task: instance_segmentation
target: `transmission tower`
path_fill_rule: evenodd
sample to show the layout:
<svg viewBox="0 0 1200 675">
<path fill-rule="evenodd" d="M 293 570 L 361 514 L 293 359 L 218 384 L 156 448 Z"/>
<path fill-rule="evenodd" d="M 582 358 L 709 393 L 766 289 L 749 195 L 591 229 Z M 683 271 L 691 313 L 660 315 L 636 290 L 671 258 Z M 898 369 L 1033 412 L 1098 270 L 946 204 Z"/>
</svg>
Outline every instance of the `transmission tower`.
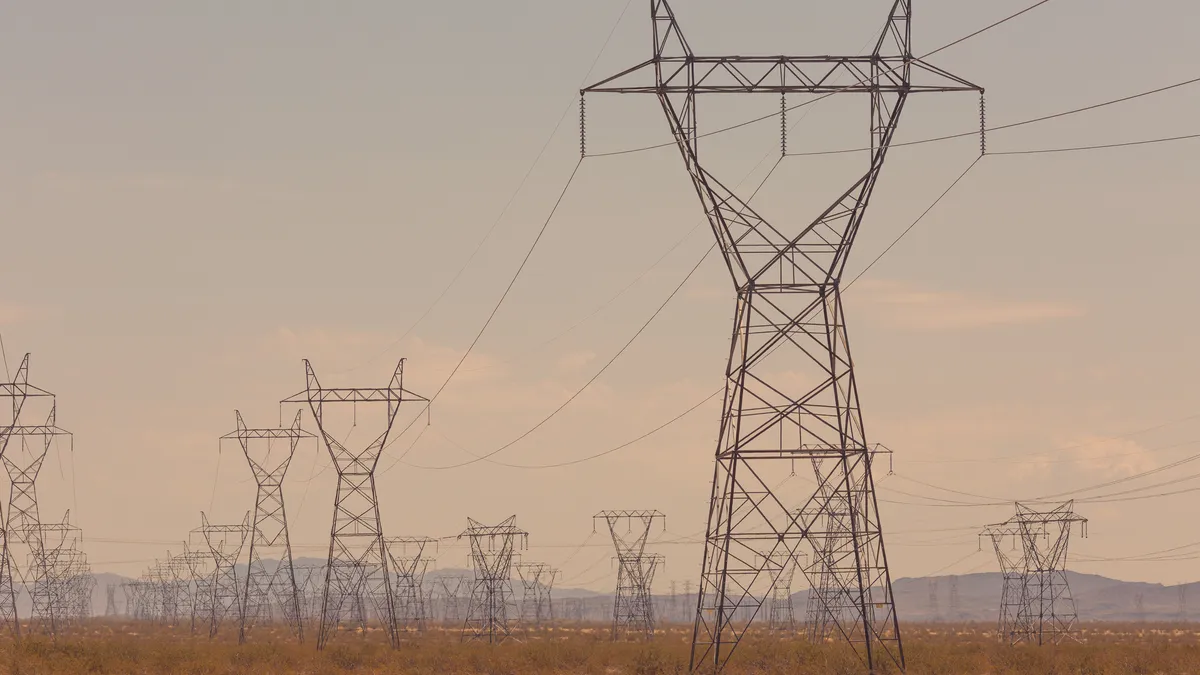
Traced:
<svg viewBox="0 0 1200 675">
<path fill-rule="evenodd" d="M 217 635 L 220 625 L 226 618 L 233 617 L 238 621 L 238 635 L 242 634 L 242 599 L 237 571 L 237 564 L 251 530 L 248 511 L 241 524 L 210 524 L 205 513 L 201 511 L 202 525 L 196 532 L 202 536 L 209 549 L 214 567 L 212 578 L 212 603 L 209 635 L 210 639 Z"/>
<path fill-rule="evenodd" d="M 522 586 L 522 599 L 520 607 L 520 621 L 524 626 L 533 625 L 539 628 L 545 624 L 552 623 L 554 617 L 552 599 L 552 590 L 555 581 L 560 572 L 545 563 L 524 562 L 514 565 Z"/>
<path fill-rule="evenodd" d="M 468 577 L 461 575 L 442 576 L 437 579 L 443 606 L 443 621 L 448 624 L 455 623 L 460 623 L 465 620 L 464 603 L 464 595 L 470 592 L 472 585 L 471 581 Z"/>
<path fill-rule="evenodd" d="M 338 476 L 320 627 L 317 640 L 318 649 L 323 649 L 346 613 L 351 612 L 361 596 L 365 593 L 374 605 L 394 648 L 399 646 L 393 593 L 389 573 L 375 481 L 375 469 L 387 442 L 402 403 L 428 400 L 403 388 L 404 359 L 398 363 L 388 386 L 372 388 L 322 388 L 309 361 L 305 360 L 307 389 L 288 399 L 284 403 L 308 403 Z M 324 415 L 325 407 L 334 404 L 351 404 L 356 425 L 359 404 L 387 404 L 381 433 L 362 450 L 353 450 L 337 439 L 349 437 L 345 431 L 335 438 Z M 365 618 L 365 611 L 355 613 Z"/>
<path fill-rule="evenodd" d="M 528 533 L 517 528 L 514 514 L 496 526 L 489 526 L 468 518 L 468 528 L 457 538 L 469 540 L 474 576 L 470 600 L 462 636 L 462 640 L 485 640 L 493 645 L 512 636 L 509 623 L 510 614 L 513 609 L 513 594 L 511 586 L 511 572 L 514 556 L 518 549 L 524 549 L 528 540 Z"/>
<path fill-rule="evenodd" d="M 424 579 L 430 561 L 426 554 L 426 550 L 431 544 L 436 550 L 437 540 L 425 537 L 396 537 L 385 539 L 385 549 L 387 553 L 392 574 L 396 622 L 396 629 L 400 632 L 424 631 L 428 620 L 428 613 L 424 589 Z"/>
<path fill-rule="evenodd" d="M 790 633 L 796 629 L 794 610 L 792 599 L 792 585 L 796 569 L 804 564 L 804 560 L 800 561 L 799 566 L 790 556 L 780 553 L 771 562 L 771 571 L 776 576 L 772 584 L 767 610 L 768 626 L 770 630 Z"/>
<path fill-rule="evenodd" d="M 950 581 L 949 610 L 951 619 L 958 620 L 962 618 L 960 604 L 958 580 L 958 576 L 951 576 Z"/>
<path fill-rule="evenodd" d="M 929 602 L 928 601 L 931 620 L 940 620 L 941 618 L 938 588 L 938 583 L 937 579 L 928 579 Z"/>
<path fill-rule="evenodd" d="M 116 593 L 118 586 L 108 582 L 105 586 L 106 602 L 104 617 L 109 618 L 118 616 L 119 612 L 117 608 Z"/>
<path fill-rule="evenodd" d="M 297 581 L 300 600 L 301 622 L 308 630 L 312 630 L 314 618 L 319 617 L 323 598 L 322 584 L 325 577 L 325 565 L 294 565 L 294 573 Z"/>
<path fill-rule="evenodd" d="M 1026 642 L 1042 645 L 1047 642 L 1057 644 L 1071 635 L 1077 617 L 1066 574 L 1068 545 L 1073 525 L 1079 522 L 1082 536 L 1086 536 L 1086 519 L 1073 513 L 1073 501 L 1068 501 L 1048 511 L 1038 511 L 1017 502 L 1015 515 L 1006 522 L 987 526 L 982 532 L 992 543 L 1002 570 L 1003 586 L 1000 619 L 1000 635 L 1011 644 Z M 1011 550 L 1005 548 L 1006 542 L 1013 545 Z"/>
<path fill-rule="evenodd" d="M 615 547 L 618 566 L 618 579 L 614 602 L 614 610 L 611 639 L 616 640 L 626 634 L 636 634 L 648 638 L 653 635 L 655 626 L 651 586 L 657 568 L 663 560 L 661 555 L 646 553 L 645 548 L 653 524 L 657 521 L 665 528 L 665 515 L 657 511 L 608 510 L 597 513 L 593 518 L 594 527 L 597 519 L 606 523 Z"/>
<path fill-rule="evenodd" d="M 91 593 L 95 582 L 85 555 L 78 547 L 82 537 L 81 530 L 69 523 L 69 511 L 60 523 L 42 523 L 26 526 L 25 539 L 36 544 L 30 546 L 25 578 L 31 599 L 33 624 L 42 632 L 56 637 L 66 625 L 77 623 L 91 615 Z"/>
<path fill-rule="evenodd" d="M 211 627 L 211 619 L 213 612 L 213 589 L 214 573 L 209 569 L 213 559 L 211 552 L 204 550 L 192 550 L 185 541 L 184 553 L 171 560 L 178 563 L 171 566 L 182 588 L 186 582 L 187 596 L 190 601 L 187 606 L 190 614 L 190 633 L 195 634 L 200 621 L 208 620 Z"/>
<path fill-rule="evenodd" d="M 315 437 L 300 428 L 302 411 L 297 411 L 292 427 L 253 429 L 246 426 L 240 412 L 235 411 L 238 430 L 221 438 L 237 440 L 249 464 L 257 485 L 257 494 L 249 552 L 249 564 L 245 585 L 239 636 L 239 642 L 245 641 L 247 631 L 260 621 L 269 620 L 272 607 L 277 607 L 299 641 L 303 643 L 303 624 L 300 614 L 300 600 L 294 569 L 286 516 L 282 483 L 300 440 Z M 268 570 L 263 560 L 264 555 L 278 561 L 273 570 Z"/>
<path fill-rule="evenodd" d="M 7 512 L 0 535 L 0 620 L 13 635 L 19 635 L 20 629 L 16 607 L 16 587 L 13 576 L 15 571 L 27 587 L 32 585 L 34 576 L 46 577 L 46 570 L 41 566 L 46 562 L 41 545 L 35 480 L 51 444 L 61 437 L 70 438 L 70 434 L 56 426 L 56 399 L 54 394 L 28 383 L 30 354 L 25 354 L 11 382 L 0 383 L 0 397 L 10 399 L 11 415 L 0 419 L 0 456 L 12 481 Z M 24 549 L 26 558 L 32 565 L 13 570 L 18 546 Z"/>
<path fill-rule="evenodd" d="M 723 667 L 771 590 L 767 561 L 780 550 L 791 556 L 805 543 L 817 552 L 828 535 L 841 542 L 829 562 L 837 584 L 854 603 L 852 615 L 836 619 L 836 631 L 852 644 L 869 670 L 886 661 L 903 667 L 904 659 L 888 569 L 841 300 L 841 277 L 908 97 L 913 93 L 982 90 L 914 57 L 911 47 L 911 0 L 895 0 L 872 54 L 861 56 L 695 56 L 667 0 L 651 0 L 652 58 L 581 91 L 581 97 L 594 92 L 651 94 L 658 97 L 735 285 L 737 302 L 692 649 L 692 669 L 708 663 L 715 672 Z M 870 100 L 870 153 L 866 171 L 810 223 L 797 229 L 770 224 L 701 165 L 696 99 L 702 94 L 755 94 L 777 94 L 786 113 L 787 97 L 860 93 Z M 813 461 L 817 487 L 806 494 L 778 494 L 773 488 L 797 460 Z M 848 505 L 847 514 L 830 523 L 830 508 L 840 501 Z M 817 504 L 801 520 L 794 513 L 806 504 Z"/>
</svg>

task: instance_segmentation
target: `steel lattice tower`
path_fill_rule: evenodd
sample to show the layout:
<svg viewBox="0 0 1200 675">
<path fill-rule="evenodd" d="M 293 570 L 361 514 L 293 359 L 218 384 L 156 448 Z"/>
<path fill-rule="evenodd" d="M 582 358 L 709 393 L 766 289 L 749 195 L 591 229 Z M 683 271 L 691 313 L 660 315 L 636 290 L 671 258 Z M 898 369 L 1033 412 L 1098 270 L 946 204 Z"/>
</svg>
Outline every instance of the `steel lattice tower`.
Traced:
<svg viewBox="0 0 1200 675">
<path fill-rule="evenodd" d="M 471 590 L 471 582 L 468 577 L 461 575 L 442 576 L 437 579 L 442 603 L 443 619 L 444 623 L 457 623 L 465 621 L 463 602 L 464 592 Z"/>
<path fill-rule="evenodd" d="M 197 631 L 198 619 L 208 619 L 211 627 L 211 619 L 213 612 L 213 590 L 214 572 L 208 571 L 209 565 L 214 560 L 210 552 L 190 549 L 185 542 L 184 553 L 171 560 L 182 562 L 182 569 L 177 567 L 176 575 L 182 586 L 183 580 L 180 575 L 184 572 L 188 575 L 186 580 L 190 602 L 188 607 L 190 614 L 190 632 L 194 635 Z"/>
<path fill-rule="evenodd" d="M 618 578 L 614 601 L 614 611 L 611 637 L 615 641 L 625 634 L 632 633 L 648 638 L 653 635 L 655 628 L 654 612 L 651 587 L 656 570 L 663 560 L 661 555 L 645 553 L 645 548 L 653 523 L 659 521 L 665 529 L 665 515 L 657 511 L 643 511 L 611 510 L 598 512 L 593 518 L 594 526 L 597 519 L 606 523 L 614 544 L 618 566 Z M 626 530 L 621 532 L 622 525 Z"/>
<path fill-rule="evenodd" d="M 284 503 L 283 480 L 300 441 L 315 436 L 300 428 L 302 412 L 298 410 L 291 428 L 248 429 L 240 413 L 236 410 L 237 430 L 221 439 L 237 439 L 249 464 L 257 485 L 257 490 L 252 533 L 250 537 L 249 562 L 244 591 L 239 641 L 244 643 L 247 631 L 256 623 L 270 618 L 272 606 L 278 607 L 297 639 L 303 643 L 303 628 L 298 587 L 296 582 Z M 274 557 L 279 563 L 269 572 L 263 561 L 264 554 Z"/>
<path fill-rule="evenodd" d="M 793 563 L 791 556 L 781 554 L 771 561 L 771 570 L 775 577 L 771 587 L 771 592 L 768 600 L 767 615 L 769 629 L 774 631 L 791 632 L 796 629 L 795 614 L 792 599 L 792 586 L 797 565 Z"/>
<path fill-rule="evenodd" d="M 105 584 L 106 603 L 104 616 L 107 618 L 119 615 L 119 612 L 117 608 L 116 597 L 117 586 L 110 583 Z"/>
<path fill-rule="evenodd" d="M 1073 499 L 1045 512 L 1017 503 L 1015 515 L 1006 522 L 987 526 L 980 535 L 991 541 L 1002 570 L 1003 585 L 999 625 L 1001 638 L 1012 644 L 1025 642 L 1041 645 L 1048 642 L 1056 645 L 1071 636 L 1077 617 L 1066 574 L 1068 546 L 1073 525 L 1079 522 L 1082 536 L 1086 537 L 1087 519 L 1073 513 Z M 1005 550 L 1006 539 L 1014 545 L 1014 551 Z"/>
<path fill-rule="evenodd" d="M 202 536 L 210 551 L 214 567 L 212 578 L 212 599 L 209 638 L 215 637 L 222 622 L 228 617 L 235 617 L 238 621 L 239 626 L 238 633 L 242 633 L 242 606 L 244 599 L 241 595 L 237 571 L 237 564 L 246 541 L 251 532 L 250 517 L 248 511 L 241 524 L 211 524 L 205 514 L 201 511 L 202 525 L 196 532 Z"/>
<path fill-rule="evenodd" d="M 436 550 L 437 540 L 426 537 L 396 537 L 385 539 L 385 547 L 388 557 L 393 585 L 393 590 L 396 618 L 396 631 L 401 632 L 424 631 L 429 617 L 424 588 L 424 579 L 430 560 L 425 555 L 426 548 L 432 544 Z"/>
<path fill-rule="evenodd" d="M 467 538 L 470 544 L 474 579 L 462 636 L 462 640 L 483 640 L 495 644 L 512 636 L 509 621 L 513 606 L 513 592 L 511 586 L 511 570 L 517 550 L 527 546 L 528 533 L 517 528 L 514 514 L 496 526 L 488 526 L 468 518 L 468 527 L 458 538 Z"/>
<path fill-rule="evenodd" d="M 59 437 L 70 437 L 70 433 L 56 426 L 56 397 L 50 392 L 28 383 L 30 354 L 25 354 L 11 383 L 0 383 L 0 398 L 10 399 L 11 415 L 0 428 L 0 455 L 11 481 L 8 510 L 1 522 L 0 540 L 0 620 L 15 636 L 20 634 L 16 605 L 17 588 L 14 582 L 15 544 L 24 544 L 30 565 L 15 570 L 28 586 L 33 585 L 34 577 L 47 577 L 49 572 L 43 567 L 48 560 L 43 554 L 35 481 L 51 444 Z M 36 415 L 38 423 L 29 424 L 25 421 Z M 28 406 L 34 402 L 43 402 L 44 406 Z"/>
<path fill-rule="evenodd" d="M 554 617 L 552 596 L 553 586 L 559 571 L 546 563 L 530 562 L 524 562 L 514 565 L 522 585 L 522 596 L 520 608 L 520 622 L 526 626 L 533 625 L 539 628 L 548 623 L 552 623 Z"/>
<path fill-rule="evenodd" d="M 372 601 L 394 648 L 399 646 L 394 602 L 375 483 L 375 469 L 386 445 L 402 403 L 428 400 L 403 388 L 404 359 L 398 363 L 388 386 L 372 388 L 322 388 L 309 361 L 305 360 L 307 388 L 283 402 L 309 404 L 338 476 L 320 627 L 317 640 L 318 649 L 323 649 L 345 614 L 359 614 L 359 623 L 365 622 L 365 611 L 355 611 L 354 606 L 364 594 Z M 381 433 L 362 450 L 349 449 L 330 432 L 324 415 L 325 405 L 346 404 L 357 405 L 386 403 L 386 415 Z"/>
<path fill-rule="evenodd" d="M 886 661 L 903 668 L 904 659 L 843 311 L 841 278 L 909 94 L 925 92 L 980 91 L 977 87 L 915 57 L 911 48 L 912 0 L 895 0 L 872 53 L 860 56 L 705 56 L 693 54 L 666 0 L 650 0 L 653 33 L 652 58 L 580 92 L 642 93 L 657 96 L 734 282 L 737 298 L 693 639 L 691 667 L 721 670 L 769 594 L 771 580 L 766 561 L 779 552 L 794 556 L 804 544 L 819 552 L 827 535 L 839 544 L 825 559 L 834 585 L 854 603 L 848 616 L 834 616 L 836 632 L 851 643 L 869 670 Z M 870 158 L 863 174 L 806 226 L 794 227 L 769 223 L 702 166 L 699 153 L 698 98 L 701 94 L 775 94 L 785 112 L 787 95 L 827 95 L 857 93 L 869 99 Z M 779 475 L 800 459 L 814 462 L 818 486 L 808 494 L 784 498 L 773 491 Z M 833 516 L 829 507 L 841 501 L 846 515 Z"/>
</svg>

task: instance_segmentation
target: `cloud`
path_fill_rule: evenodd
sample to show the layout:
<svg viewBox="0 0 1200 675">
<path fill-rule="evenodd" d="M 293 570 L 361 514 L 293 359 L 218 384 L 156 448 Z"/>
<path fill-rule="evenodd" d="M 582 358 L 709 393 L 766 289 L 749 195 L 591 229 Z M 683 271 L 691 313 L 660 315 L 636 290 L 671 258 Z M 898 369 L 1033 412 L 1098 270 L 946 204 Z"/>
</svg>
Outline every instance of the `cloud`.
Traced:
<svg viewBox="0 0 1200 675">
<path fill-rule="evenodd" d="M 959 292 L 924 290 L 902 282 L 865 280 L 855 285 L 853 303 L 863 303 L 889 323 L 912 330 L 961 330 L 1000 326 L 1024 325 L 1083 316 L 1086 312 L 1081 307 L 1065 303 L 1045 300 L 1013 300 L 971 295 Z"/>
<path fill-rule="evenodd" d="M 1044 463 L 1056 462 L 1065 463 L 1076 469 L 1081 469 L 1108 478 L 1119 478 L 1141 473 L 1158 467 L 1151 451 L 1133 440 L 1108 438 L 1090 435 L 1068 439 L 1061 446 L 1061 456 L 1048 456 L 1043 459 Z"/>
<path fill-rule="evenodd" d="M 596 354 L 590 350 L 580 350 L 569 352 L 560 356 L 557 362 L 557 366 L 559 370 L 569 372 L 579 371 L 595 360 Z"/>
</svg>

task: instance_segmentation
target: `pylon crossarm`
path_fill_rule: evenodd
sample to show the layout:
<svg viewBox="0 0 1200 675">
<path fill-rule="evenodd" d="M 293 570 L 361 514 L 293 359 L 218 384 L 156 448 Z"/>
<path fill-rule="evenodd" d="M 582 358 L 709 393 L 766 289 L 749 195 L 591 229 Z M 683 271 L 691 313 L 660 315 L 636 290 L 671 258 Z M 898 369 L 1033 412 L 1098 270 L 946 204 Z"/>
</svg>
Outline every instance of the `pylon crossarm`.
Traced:
<svg viewBox="0 0 1200 675">
<path fill-rule="evenodd" d="M 900 56 L 710 56 L 689 55 L 685 56 L 665 56 L 647 61 L 582 89 L 580 93 L 657 94 L 841 94 L 846 93 L 873 94 L 979 92 L 983 88 L 918 59 Z M 910 82 L 913 70 L 929 82 Z M 656 77 L 657 82 L 641 82 L 648 77 Z M 849 83 L 838 83 L 841 78 L 848 78 Z"/>
</svg>

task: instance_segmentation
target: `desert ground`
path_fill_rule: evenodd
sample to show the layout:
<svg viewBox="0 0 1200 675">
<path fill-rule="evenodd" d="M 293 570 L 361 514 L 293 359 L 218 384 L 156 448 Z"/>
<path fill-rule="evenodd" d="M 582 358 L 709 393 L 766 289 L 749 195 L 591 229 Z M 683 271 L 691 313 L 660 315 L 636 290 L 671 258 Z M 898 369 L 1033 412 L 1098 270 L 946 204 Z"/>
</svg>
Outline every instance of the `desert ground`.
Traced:
<svg viewBox="0 0 1200 675">
<path fill-rule="evenodd" d="M 169 627 L 96 619 L 55 640 L 33 634 L 0 643 L 0 672 L 16 675 L 93 673 L 134 674 L 281 674 L 320 675 L 338 673 L 440 675 L 650 675 L 687 672 L 689 629 L 683 625 L 661 629 L 652 641 L 611 641 L 605 625 L 566 625 L 524 632 L 503 644 L 462 643 L 457 630 L 439 627 L 406 636 L 399 651 L 389 650 L 381 632 L 339 633 L 324 651 L 317 653 L 311 640 L 301 646 L 284 632 L 260 627 L 243 646 L 231 633 L 210 641 L 206 634 L 192 634 L 188 627 Z M 908 671 L 911 675 L 1010 675 L 1023 674 L 1100 675 L 1200 673 L 1200 625 L 1094 623 L 1081 625 L 1076 642 L 1044 647 L 1000 645 L 991 625 L 912 624 L 904 629 Z M 811 644 L 801 638 L 759 634 L 743 642 L 725 672 L 734 675 L 856 674 L 865 672 L 855 657 L 840 644 Z"/>
</svg>

